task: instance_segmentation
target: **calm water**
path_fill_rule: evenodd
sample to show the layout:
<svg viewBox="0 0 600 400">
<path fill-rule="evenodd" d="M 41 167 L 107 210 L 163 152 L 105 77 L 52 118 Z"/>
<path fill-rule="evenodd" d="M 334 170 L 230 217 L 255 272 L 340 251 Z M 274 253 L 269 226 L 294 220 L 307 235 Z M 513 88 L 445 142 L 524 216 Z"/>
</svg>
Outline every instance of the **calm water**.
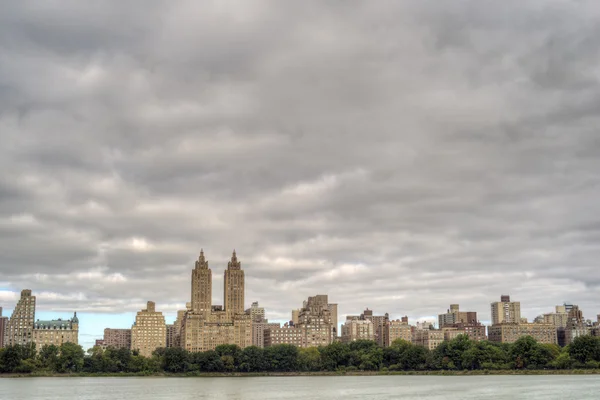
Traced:
<svg viewBox="0 0 600 400">
<path fill-rule="evenodd" d="M 425 376 L 366 376 L 362 377 L 265 377 L 243 378 L 42 378 L 0 379 L 0 400 L 120 400 L 175 399 L 179 400 L 216 399 L 246 400 L 313 399 L 375 400 L 384 399 L 497 399 L 578 399 L 600 399 L 600 376 L 477 376 L 455 377 Z"/>
</svg>

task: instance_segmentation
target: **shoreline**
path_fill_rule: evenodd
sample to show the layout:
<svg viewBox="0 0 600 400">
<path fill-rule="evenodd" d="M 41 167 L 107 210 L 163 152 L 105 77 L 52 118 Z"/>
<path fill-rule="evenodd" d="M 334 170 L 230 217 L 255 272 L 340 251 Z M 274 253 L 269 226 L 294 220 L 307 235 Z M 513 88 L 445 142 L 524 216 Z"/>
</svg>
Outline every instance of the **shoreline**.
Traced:
<svg viewBox="0 0 600 400">
<path fill-rule="evenodd" d="M 148 377 L 181 378 L 211 378 L 220 377 L 224 378 L 231 377 L 243 378 L 254 377 L 308 377 L 312 376 L 316 377 L 337 376 L 465 376 L 518 375 L 600 375 L 600 369 L 584 369 L 582 370 L 484 370 L 462 371 L 363 371 L 331 372 L 327 371 L 309 372 L 236 372 L 229 373 L 221 372 L 210 373 L 206 372 L 168 373 L 153 373 L 149 374 L 141 373 L 69 373 L 63 374 L 42 372 L 29 374 L 20 373 L 0 374 L 0 379 L 5 378 L 22 378 L 51 377 L 62 378 L 66 377 L 73 378 L 80 378 L 87 377 L 91 378 L 100 377 Z"/>
</svg>

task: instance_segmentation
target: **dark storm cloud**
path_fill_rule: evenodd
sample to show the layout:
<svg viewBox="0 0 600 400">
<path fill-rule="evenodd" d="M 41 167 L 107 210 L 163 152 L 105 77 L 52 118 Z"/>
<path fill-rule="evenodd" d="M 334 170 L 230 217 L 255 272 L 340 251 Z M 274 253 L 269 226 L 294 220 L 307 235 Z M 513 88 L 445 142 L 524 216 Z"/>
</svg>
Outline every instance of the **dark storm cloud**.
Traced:
<svg viewBox="0 0 600 400">
<path fill-rule="evenodd" d="M 433 316 L 455 301 L 489 319 L 489 301 L 510 292 L 530 318 L 566 300 L 579 304 L 589 318 L 597 312 L 597 262 L 599 258 L 600 140 L 598 135 L 600 7 L 593 2 L 334 2 L 142 2 L 85 4 L 76 2 L 6 3 L 0 16 L 0 268 L 1 302 L 9 309 L 19 289 L 29 287 L 39 294 L 39 308 L 107 312 L 136 311 L 150 298 L 170 314 L 189 301 L 190 271 L 202 246 L 213 270 L 215 303 L 221 304 L 222 273 L 234 247 L 247 273 L 247 301 L 259 300 L 272 318 L 284 319 L 308 296 L 324 292 L 340 305 L 340 315 L 358 313 L 364 307 L 414 319 Z"/>
</svg>

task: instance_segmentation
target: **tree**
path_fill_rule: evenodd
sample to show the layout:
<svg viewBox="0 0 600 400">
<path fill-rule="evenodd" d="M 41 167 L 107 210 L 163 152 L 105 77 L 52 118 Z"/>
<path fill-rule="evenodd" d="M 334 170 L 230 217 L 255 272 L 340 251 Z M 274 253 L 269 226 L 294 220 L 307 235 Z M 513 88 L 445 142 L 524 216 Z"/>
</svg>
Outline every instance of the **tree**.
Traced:
<svg viewBox="0 0 600 400">
<path fill-rule="evenodd" d="M 340 342 L 335 342 L 327 346 L 319 348 L 323 369 L 332 371 L 348 365 L 348 362 L 350 351 L 349 347 L 345 344 Z"/>
<path fill-rule="evenodd" d="M 57 371 L 62 373 L 67 372 L 78 372 L 83 369 L 84 359 L 85 354 L 83 348 L 79 345 L 72 343 L 68 342 L 64 343 L 60 346 L 60 353 L 57 362 Z"/>
<path fill-rule="evenodd" d="M 188 367 L 188 352 L 181 348 L 166 348 L 164 354 L 162 357 L 162 365 L 163 369 L 167 372 L 175 373 L 179 373 L 187 371 Z"/>
<path fill-rule="evenodd" d="M 511 346 L 510 355 L 516 369 L 529 369 L 544 368 L 552 359 L 552 354 L 549 349 L 541 345 L 531 336 L 525 336 L 520 338 Z"/>
<path fill-rule="evenodd" d="M 38 358 L 40 362 L 42 367 L 48 369 L 52 370 L 56 370 L 58 363 L 59 351 L 60 349 L 56 345 L 52 344 L 50 345 L 44 345 L 41 349 L 39 355 L 38 353 Z"/>
<path fill-rule="evenodd" d="M 570 357 L 578 362 L 583 364 L 592 361 L 600 361 L 600 338 L 588 335 L 584 336 L 580 336 L 574 339 L 570 345 L 568 350 Z"/>
<path fill-rule="evenodd" d="M 311 347 L 309 348 L 300 348 L 298 354 L 298 369 L 305 371 L 317 371 L 321 370 L 321 354 L 316 347 Z"/>
<path fill-rule="evenodd" d="M 298 349 L 296 346 L 284 344 L 268 347 L 265 350 L 265 359 L 269 369 L 273 371 L 293 371 L 297 370 L 297 365 Z"/>
<path fill-rule="evenodd" d="M 267 368 L 264 355 L 264 350 L 256 346 L 250 346 L 245 348 L 241 352 L 240 359 L 239 370 L 245 372 L 258 372 L 266 370 Z"/>
</svg>

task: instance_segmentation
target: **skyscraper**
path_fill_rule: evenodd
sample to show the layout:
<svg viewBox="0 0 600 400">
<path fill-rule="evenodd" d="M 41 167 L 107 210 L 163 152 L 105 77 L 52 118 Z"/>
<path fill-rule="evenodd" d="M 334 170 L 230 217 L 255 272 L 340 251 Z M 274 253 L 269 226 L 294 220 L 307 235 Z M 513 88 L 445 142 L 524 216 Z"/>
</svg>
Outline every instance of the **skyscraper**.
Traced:
<svg viewBox="0 0 600 400">
<path fill-rule="evenodd" d="M 191 352 L 212 350 L 217 346 L 223 344 L 235 344 L 242 348 L 252 345 L 252 322 L 250 314 L 244 311 L 244 273 L 234 251 L 224 275 L 224 300 L 225 310 L 220 306 L 212 306 L 211 301 L 212 274 L 204 257 L 203 250 L 192 274 L 192 305 L 185 313 L 181 321 L 180 346 Z"/>
<path fill-rule="evenodd" d="M 195 264 L 195 268 L 192 272 L 191 293 L 191 297 L 192 309 L 197 313 L 204 314 L 207 318 L 211 311 L 212 301 L 212 272 L 209 268 L 208 263 L 205 258 L 203 250 L 201 250 L 199 257 Z"/>
<path fill-rule="evenodd" d="M 224 275 L 224 304 L 225 310 L 229 316 L 233 316 L 236 314 L 244 314 L 244 293 L 245 289 L 244 272 L 241 268 L 241 262 L 238 261 L 235 250 L 234 250 L 230 261 Z"/>
<path fill-rule="evenodd" d="M 5 332 L 5 346 L 14 345 L 23 345 L 31 343 L 33 339 L 33 334 L 35 315 L 36 297 L 32 295 L 32 290 L 26 289 L 21 291 L 21 296 L 8 322 Z"/>
<path fill-rule="evenodd" d="M 501 295 L 501 302 L 492 302 L 491 307 L 492 325 L 503 323 L 521 323 L 521 317 L 520 302 L 510 302 L 510 296 L 506 295 Z"/>
<path fill-rule="evenodd" d="M 147 308 L 137 313 L 135 323 L 132 327 L 131 332 L 131 346 L 132 350 L 139 350 L 140 356 L 150 357 L 157 348 L 166 348 L 166 326 L 164 317 L 162 313 L 155 310 L 155 303 L 151 301 L 147 301 Z"/>
</svg>

